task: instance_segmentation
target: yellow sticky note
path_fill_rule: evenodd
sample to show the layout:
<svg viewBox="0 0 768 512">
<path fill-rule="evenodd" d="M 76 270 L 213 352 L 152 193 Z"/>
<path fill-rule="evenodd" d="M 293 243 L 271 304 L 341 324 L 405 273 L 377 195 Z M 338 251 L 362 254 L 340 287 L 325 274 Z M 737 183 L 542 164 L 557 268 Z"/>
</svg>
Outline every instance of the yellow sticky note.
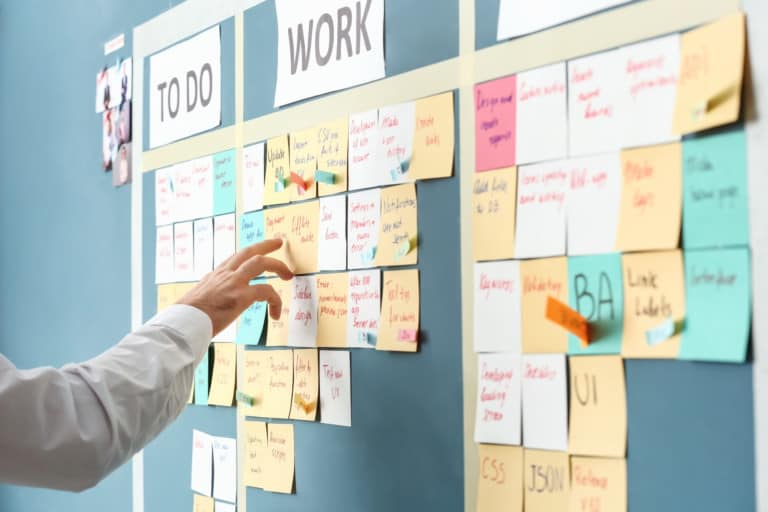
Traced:
<svg viewBox="0 0 768 512">
<path fill-rule="evenodd" d="M 573 454 L 612 457 L 624 457 L 626 453 L 627 433 L 627 416 L 625 378 L 622 358 L 617 355 L 608 356 L 578 356 L 569 358 L 570 397 L 569 452 Z"/>
<path fill-rule="evenodd" d="M 376 350 L 383 350 L 409 352 L 415 352 L 418 347 L 418 336 L 420 309 L 419 292 L 419 276 L 417 268 L 408 270 L 390 271 L 383 272 L 383 289 L 380 322 Z"/>
<path fill-rule="evenodd" d="M 674 133 L 687 134 L 736 121 L 739 117 L 745 55 L 746 28 L 744 13 L 738 12 L 711 23 L 685 33 L 681 36 L 680 65 L 679 77 L 673 124 Z"/>
<path fill-rule="evenodd" d="M 265 417 L 264 409 L 269 380 L 270 371 L 269 366 L 269 357 L 270 351 L 260 350 L 245 350 L 243 353 L 243 375 L 241 379 L 242 392 L 253 398 L 253 405 L 239 404 L 243 409 L 245 415 L 254 416 Z"/>
<path fill-rule="evenodd" d="M 295 454 L 294 447 L 294 430 L 292 424 L 272 424 L 267 425 L 268 438 L 267 442 L 268 454 L 264 467 L 263 488 L 268 491 L 289 494 L 293 492 Z"/>
<path fill-rule="evenodd" d="M 375 265 L 380 266 L 412 265 L 418 263 L 418 231 L 417 198 L 415 184 L 410 183 L 391 187 L 382 188 L 380 195 L 380 215 L 378 242 L 375 258 Z"/>
<path fill-rule="evenodd" d="M 408 170 L 408 179 L 415 180 L 450 177 L 453 173 L 455 127 L 454 118 L 454 104 L 453 91 L 416 100 L 415 111 L 415 124 L 413 154 L 410 166 Z"/>
<path fill-rule="evenodd" d="M 546 512 L 567 510 L 570 486 L 570 463 L 568 454 L 563 452 L 524 449 L 524 480 L 525 494 L 525 512 Z"/>
<path fill-rule="evenodd" d="M 278 250 L 269 256 L 282 260 L 292 271 L 295 271 L 295 264 L 289 257 L 289 234 L 291 230 L 291 225 L 290 206 L 271 208 L 264 210 L 265 239 L 279 239 L 283 240 L 283 246 Z M 275 275 L 271 272 L 266 275 Z"/>
<path fill-rule="evenodd" d="M 290 310 L 292 297 L 293 287 L 292 281 L 286 281 L 276 278 L 267 281 L 273 288 L 280 297 L 282 301 L 282 306 L 280 318 L 276 320 L 269 316 L 267 322 L 266 346 L 287 346 L 288 342 L 288 327 L 290 320 Z"/>
<path fill-rule="evenodd" d="M 477 512 L 523 512 L 523 451 L 522 447 L 480 444 L 479 449 L 479 468 L 477 506 Z"/>
<path fill-rule="evenodd" d="M 302 180 L 305 187 L 304 189 L 295 182 L 290 182 L 291 198 L 294 201 L 317 197 L 317 187 L 314 178 L 314 173 L 317 168 L 317 133 L 316 128 L 312 128 L 296 132 L 291 133 L 289 138 L 290 144 L 290 173 L 294 176 L 298 176 Z"/>
<path fill-rule="evenodd" d="M 319 201 L 315 200 L 293 205 L 287 208 L 289 226 L 287 246 L 288 260 L 292 263 L 291 267 L 296 274 L 305 274 L 317 272 L 318 264 L 318 234 L 319 212 Z"/>
<path fill-rule="evenodd" d="M 625 252 L 647 250 L 672 249 L 678 246 L 682 214 L 682 151 L 680 143 L 647 147 L 623 151 L 621 155 L 622 171 L 622 183 L 621 202 L 616 242 L 616 252 Z"/>
<path fill-rule="evenodd" d="M 571 457 L 571 489 L 568 512 L 589 512 L 594 511 L 627 512 L 627 479 L 626 460 L 622 458 L 618 459 L 579 457 Z"/>
<path fill-rule="evenodd" d="M 193 512 L 214 512 L 214 501 L 212 497 L 203 496 L 201 495 L 195 494 L 193 500 Z"/>
<path fill-rule="evenodd" d="M 335 273 L 331 274 L 320 274 L 316 276 L 316 283 L 318 302 L 318 314 L 317 347 L 328 347 L 343 348 L 347 347 L 346 337 L 347 321 L 347 309 L 349 277 L 347 273 Z"/>
<path fill-rule="evenodd" d="M 291 419 L 311 421 L 315 421 L 317 415 L 318 405 L 319 382 L 318 353 L 317 349 L 311 348 L 307 349 L 294 349 L 294 376 L 293 397 L 290 414 Z"/>
<path fill-rule="evenodd" d="M 511 167 L 474 174 L 472 205 L 473 254 L 474 261 L 509 259 L 514 257 L 515 237 L 515 215 L 517 199 L 517 167 Z"/>
<path fill-rule="evenodd" d="M 288 418 L 293 397 L 293 350 L 267 350 L 268 367 L 266 391 L 264 397 L 263 416 L 271 418 Z"/>
<path fill-rule="evenodd" d="M 546 318 L 546 309 L 548 298 L 552 297 L 564 303 L 568 303 L 568 283 L 567 258 L 563 257 L 527 260 L 520 261 L 520 272 L 522 284 L 521 316 L 522 320 L 522 348 L 524 353 L 567 353 L 568 337 L 568 332 Z"/>
<path fill-rule="evenodd" d="M 347 176 L 348 134 L 349 126 L 347 117 L 343 117 L 334 121 L 323 124 L 316 128 L 317 146 L 318 155 L 317 160 L 317 169 L 334 175 L 334 184 L 318 183 L 318 195 L 323 196 L 347 191 Z"/>
<path fill-rule="evenodd" d="M 233 343 L 214 343 L 214 360 L 208 402 L 209 405 L 227 406 L 232 406 L 236 383 L 236 345 Z"/>
<path fill-rule="evenodd" d="M 243 424 L 244 428 L 245 444 L 245 460 L 243 468 L 243 482 L 247 487 L 263 488 L 264 484 L 264 469 L 268 455 L 267 444 L 267 440 L 266 423 L 258 421 L 245 421 Z"/>
<path fill-rule="evenodd" d="M 283 135 L 268 140 L 266 146 L 266 155 L 265 178 L 263 204 L 267 206 L 286 203 L 290 202 L 291 195 L 290 178 L 289 140 L 287 135 Z"/>
<path fill-rule="evenodd" d="M 649 344 L 646 336 L 646 332 L 657 327 L 670 318 L 675 322 L 683 321 L 685 316 L 684 275 L 682 253 L 678 250 L 658 252 L 627 254 L 622 256 L 624 291 L 624 321 L 622 343 L 622 356 L 629 358 L 675 358 L 679 352 L 680 338 L 679 332 L 659 343 Z"/>
<path fill-rule="evenodd" d="M 161 284 L 157 286 L 157 313 L 162 311 L 169 306 L 175 303 L 177 299 L 176 294 L 176 284 Z"/>
</svg>

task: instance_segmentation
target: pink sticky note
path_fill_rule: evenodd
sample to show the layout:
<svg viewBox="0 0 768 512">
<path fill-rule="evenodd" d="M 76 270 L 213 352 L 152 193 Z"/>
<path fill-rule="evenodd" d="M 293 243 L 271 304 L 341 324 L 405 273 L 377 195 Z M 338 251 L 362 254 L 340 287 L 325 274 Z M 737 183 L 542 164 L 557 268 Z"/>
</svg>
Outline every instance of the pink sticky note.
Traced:
<svg viewBox="0 0 768 512">
<path fill-rule="evenodd" d="M 414 329 L 400 329 L 398 332 L 398 341 L 413 342 L 417 341 L 417 331 Z"/>
<path fill-rule="evenodd" d="M 475 85 L 476 153 L 476 172 L 512 166 L 516 161 L 515 155 L 516 123 L 516 76 L 511 76 L 496 80 Z"/>
</svg>

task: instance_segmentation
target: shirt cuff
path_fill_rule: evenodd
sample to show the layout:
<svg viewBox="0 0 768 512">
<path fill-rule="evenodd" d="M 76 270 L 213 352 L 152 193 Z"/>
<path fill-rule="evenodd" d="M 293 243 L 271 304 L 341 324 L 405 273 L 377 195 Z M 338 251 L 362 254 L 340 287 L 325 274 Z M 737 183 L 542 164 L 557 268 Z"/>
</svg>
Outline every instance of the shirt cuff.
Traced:
<svg viewBox="0 0 768 512">
<path fill-rule="evenodd" d="M 155 325 L 168 327 L 180 333 L 193 349 L 202 349 L 207 348 L 211 341 L 212 337 L 212 322 L 209 316 L 199 309 L 189 305 L 181 304 L 173 304 L 157 314 L 147 322 L 147 325 Z"/>
</svg>

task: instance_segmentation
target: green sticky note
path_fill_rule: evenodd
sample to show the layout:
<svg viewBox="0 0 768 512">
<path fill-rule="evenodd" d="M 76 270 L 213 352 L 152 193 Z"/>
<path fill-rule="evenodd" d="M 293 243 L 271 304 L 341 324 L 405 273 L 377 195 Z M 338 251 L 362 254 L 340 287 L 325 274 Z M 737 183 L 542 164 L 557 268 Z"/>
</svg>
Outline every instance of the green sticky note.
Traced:
<svg viewBox="0 0 768 512">
<path fill-rule="evenodd" d="M 743 126 L 719 133 L 683 141 L 683 245 L 685 249 L 748 245 L 749 241 L 746 141 Z"/>
<path fill-rule="evenodd" d="M 617 253 L 600 255 L 569 257 L 568 262 L 568 272 L 569 306 L 580 313 L 589 322 L 590 342 L 586 348 L 581 348 L 581 339 L 569 333 L 568 353 L 580 355 L 603 354 L 619 354 L 621 350 L 624 310 L 623 285 L 621 255 Z"/>
<path fill-rule="evenodd" d="M 214 215 L 219 215 L 235 212 L 236 193 L 235 150 L 229 150 L 213 155 L 214 194 L 213 202 L 214 208 Z"/>
<path fill-rule="evenodd" d="M 194 403 L 197 405 L 208 405 L 209 381 L 209 360 L 208 351 L 206 351 L 205 355 L 196 369 L 194 375 L 194 385 L 195 389 L 194 398 Z"/>
<path fill-rule="evenodd" d="M 680 359 L 739 363 L 745 361 L 747 349 L 751 315 L 751 298 L 750 257 L 748 247 L 739 248 L 685 251 L 685 269 L 686 315 L 679 355 Z"/>
</svg>

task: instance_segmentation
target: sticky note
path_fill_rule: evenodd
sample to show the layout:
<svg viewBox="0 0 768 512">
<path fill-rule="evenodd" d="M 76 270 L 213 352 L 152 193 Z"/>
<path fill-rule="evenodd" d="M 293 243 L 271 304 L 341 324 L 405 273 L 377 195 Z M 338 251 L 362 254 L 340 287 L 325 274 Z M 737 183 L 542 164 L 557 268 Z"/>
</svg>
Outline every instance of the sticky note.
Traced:
<svg viewBox="0 0 768 512">
<path fill-rule="evenodd" d="M 492 262 L 476 263 L 474 271 L 474 327 L 473 332 L 475 352 L 510 352 L 518 354 L 521 352 L 521 281 L 519 261 L 500 261 Z"/>
<path fill-rule="evenodd" d="M 574 454 L 613 457 L 624 457 L 626 453 L 627 433 L 627 417 L 626 394 L 623 361 L 619 355 L 607 355 L 603 356 L 582 356 L 569 358 L 570 397 L 569 452 Z"/>
<path fill-rule="evenodd" d="M 381 192 L 378 188 L 360 192 L 352 193 L 347 196 L 347 204 L 348 208 L 347 219 L 348 254 L 347 258 L 348 268 L 355 269 L 368 268 L 374 266 L 378 243 L 380 215 Z"/>
<path fill-rule="evenodd" d="M 477 512 L 523 512 L 523 448 L 514 446 L 502 446 L 486 444 L 482 444 L 478 447 L 479 465 L 477 500 Z"/>
<path fill-rule="evenodd" d="M 417 100 L 415 106 L 415 128 L 412 159 L 408 171 L 408 175 L 411 180 L 419 180 L 448 177 L 452 176 L 453 170 L 455 137 L 454 98 L 453 91 L 443 93 Z"/>
<path fill-rule="evenodd" d="M 514 258 L 515 238 L 515 212 L 517 201 L 517 167 L 509 167 L 475 174 L 473 178 L 472 203 L 472 231 L 473 257 L 475 261 L 506 259 Z"/>
<path fill-rule="evenodd" d="M 236 512 L 236 505 L 232 503 L 223 502 L 219 501 L 215 501 L 214 507 L 214 512 Z"/>
<path fill-rule="evenodd" d="M 357 190 L 381 185 L 386 177 L 384 172 L 379 168 L 377 152 L 378 148 L 379 130 L 378 109 L 350 115 L 349 119 L 348 138 L 349 153 L 348 158 L 348 190 Z"/>
<path fill-rule="evenodd" d="M 516 114 L 517 102 L 516 77 L 513 75 L 484 83 L 475 85 L 474 91 L 475 107 L 475 133 L 476 149 L 475 168 L 476 172 L 512 166 L 516 164 L 515 146 L 516 134 Z"/>
<path fill-rule="evenodd" d="M 267 386 L 262 410 L 263 416 L 271 418 L 288 418 L 293 400 L 293 385 L 294 359 L 292 350 L 269 350 L 267 358 L 267 376 L 266 380 Z"/>
<path fill-rule="evenodd" d="M 624 305 L 621 254 L 616 253 L 600 255 L 572 257 L 568 259 L 568 281 L 569 303 L 572 308 L 577 311 L 589 322 L 591 342 L 585 347 L 580 339 L 573 335 L 569 336 L 568 350 L 569 354 L 619 354 L 621 350 L 622 330 L 624 314 Z"/>
<path fill-rule="evenodd" d="M 690 31 L 681 35 L 680 68 L 673 129 L 680 134 L 686 134 L 736 121 L 739 116 L 745 54 L 746 28 L 745 15 L 740 11 L 719 20 Z"/>
<path fill-rule="evenodd" d="M 263 209 L 264 201 L 265 171 L 265 143 L 261 142 L 256 144 L 244 147 L 242 153 L 242 188 L 241 199 L 244 212 L 249 212 Z"/>
<path fill-rule="evenodd" d="M 751 318 L 751 281 L 749 248 L 743 247 L 727 249 L 694 251 L 685 251 L 686 318 L 681 342 L 679 358 L 696 360 L 740 363 L 745 361 L 749 337 Z"/>
<path fill-rule="evenodd" d="M 381 297 L 381 273 L 379 269 L 348 272 L 349 279 L 347 305 L 348 310 L 347 319 L 347 343 L 349 347 L 364 348 L 371 348 L 375 346 L 379 328 Z"/>
<path fill-rule="evenodd" d="M 279 250 L 272 253 L 272 256 L 284 262 L 291 270 L 295 272 L 296 263 L 292 259 L 289 237 L 291 230 L 291 213 L 290 206 L 281 206 L 283 207 L 270 208 L 263 211 L 265 228 L 265 239 L 279 239 L 283 240 L 283 245 Z"/>
<path fill-rule="evenodd" d="M 287 244 L 288 260 L 292 263 L 291 267 L 296 274 L 305 274 L 317 272 L 318 262 L 318 234 L 319 212 L 319 202 L 315 200 L 292 205 L 286 209 L 290 229 L 287 235 Z"/>
<path fill-rule="evenodd" d="M 235 149 L 213 154 L 213 214 L 218 215 L 235 212 L 236 187 L 235 174 Z"/>
<path fill-rule="evenodd" d="M 232 406 L 236 382 L 236 345 L 229 343 L 213 343 L 214 359 L 208 403 L 210 405 L 226 406 L 227 407 Z"/>
<path fill-rule="evenodd" d="M 288 345 L 296 347 L 312 347 L 316 345 L 318 319 L 318 299 L 315 276 L 296 276 L 290 281 L 292 285 L 290 315 L 288 326 Z"/>
<path fill-rule="evenodd" d="M 378 115 L 379 128 L 377 154 L 379 158 L 379 167 L 389 179 L 381 183 L 402 183 L 409 181 L 408 172 L 413 155 L 413 147 L 415 124 L 415 102 L 406 102 L 380 108 Z"/>
<path fill-rule="evenodd" d="M 194 374 L 194 401 L 196 405 L 208 405 L 209 383 L 209 352 L 206 351 L 201 361 L 197 367 Z"/>
<path fill-rule="evenodd" d="M 515 239 L 515 258 L 535 258 L 564 255 L 566 251 L 566 198 L 569 182 L 568 161 L 556 161 L 518 167 L 518 176 Z"/>
<path fill-rule="evenodd" d="M 195 278 L 194 270 L 193 233 L 193 222 L 184 222 L 173 224 L 173 275 L 175 281 L 193 281 Z"/>
<path fill-rule="evenodd" d="M 587 321 L 578 311 L 571 309 L 568 305 L 557 300 L 550 296 L 547 300 L 546 311 L 546 318 L 565 329 L 580 340 L 583 347 L 586 347 L 590 341 L 590 329 Z"/>
<path fill-rule="evenodd" d="M 255 211 L 243 214 L 240 218 L 240 232 L 239 236 L 240 244 L 240 248 L 244 248 L 264 240 L 266 228 L 265 225 L 264 211 Z"/>
<path fill-rule="evenodd" d="M 346 270 L 347 254 L 346 220 L 347 210 L 346 196 L 342 195 L 324 197 L 319 200 L 318 243 L 318 270 L 322 271 L 329 270 Z"/>
<path fill-rule="evenodd" d="M 568 162 L 570 173 L 570 186 L 568 190 L 567 223 L 567 251 L 569 255 L 600 254 L 613 251 L 616 244 L 621 198 L 622 179 L 620 158 L 618 151 L 607 154 L 573 159 Z"/>
<path fill-rule="evenodd" d="M 661 322 L 660 324 L 646 331 L 646 341 L 648 345 L 653 346 L 663 342 L 672 337 L 675 333 L 675 321 L 670 317 Z"/>
<path fill-rule="evenodd" d="M 685 139 L 683 143 L 683 244 L 686 249 L 744 245 L 749 245 L 749 225 L 746 141 L 743 125 L 717 134 Z"/>
<path fill-rule="evenodd" d="M 382 188 L 380 194 L 380 215 L 378 240 L 375 260 L 376 266 L 412 265 L 418 263 L 418 244 L 413 242 L 417 242 L 418 236 L 417 194 L 415 184 L 411 183 L 390 187 Z M 408 244 L 404 255 L 398 255 L 404 242 Z"/>
<path fill-rule="evenodd" d="M 566 356 L 562 354 L 524 354 L 522 358 L 522 407 L 523 429 L 523 445 L 528 448 L 565 451 L 568 446 L 568 398 L 566 364 Z"/>
<path fill-rule="evenodd" d="M 383 271 L 383 285 L 381 309 L 381 317 L 376 346 L 376 350 L 383 350 L 407 352 L 416 352 L 418 348 L 418 335 L 420 311 L 419 272 L 417 269 Z M 402 335 L 405 330 L 407 335 Z"/>
<path fill-rule="evenodd" d="M 521 288 L 522 347 L 523 353 L 563 353 L 567 351 L 568 341 L 568 332 L 546 319 L 546 307 L 547 299 L 551 296 L 563 302 L 567 301 L 568 293 L 568 266 L 566 257 L 529 260 L 520 262 Z"/>
<path fill-rule="evenodd" d="M 263 203 L 265 206 L 287 203 L 291 200 L 291 193 L 289 188 L 285 187 L 285 181 L 289 178 L 290 172 L 289 144 L 288 135 L 283 135 L 267 140 L 266 145 L 265 181 Z M 283 185 L 276 188 L 275 184 Z"/>
<path fill-rule="evenodd" d="M 213 259 L 214 267 L 217 267 L 236 252 L 236 221 L 235 214 L 231 213 L 214 217 L 213 222 L 214 229 L 213 236 Z"/>
<path fill-rule="evenodd" d="M 265 402 L 269 384 L 268 380 L 270 371 L 269 362 L 269 355 L 271 351 L 259 350 L 245 350 L 243 353 L 243 375 L 241 379 L 242 392 L 252 403 L 247 405 L 243 400 L 238 400 L 240 405 L 244 410 L 244 414 L 248 416 L 265 416 Z"/>
<path fill-rule="evenodd" d="M 197 493 L 207 496 L 212 496 L 213 448 L 213 437 L 199 430 L 193 430 L 192 435 L 192 457 L 191 480 L 191 489 Z"/>
<path fill-rule="evenodd" d="M 245 421 L 243 424 L 245 428 L 243 434 L 245 437 L 245 460 L 243 466 L 243 482 L 246 486 L 256 488 L 263 488 L 264 471 L 268 455 L 267 444 L 266 423 L 258 421 Z"/>
<path fill-rule="evenodd" d="M 193 497 L 193 512 L 215 512 L 214 506 L 214 502 L 213 498 L 207 496 L 203 496 L 195 494 Z"/>
<path fill-rule="evenodd" d="M 516 78 L 517 92 L 516 121 L 516 160 L 518 165 L 562 159 L 567 156 L 567 115 L 566 64 L 561 62 L 555 64 L 519 73 Z"/>
<path fill-rule="evenodd" d="M 172 187 L 172 167 L 155 170 L 155 226 L 161 226 L 173 223 L 175 219 L 175 214 L 173 205 L 175 196 Z"/>
<path fill-rule="evenodd" d="M 318 183 L 318 194 L 322 196 L 347 191 L 347 165 L 348 151 L 349 121 L 347 117 L 340 118 L 323 124 L 316 128 L 317 148 L 317 169 L 315 179 Z"/>
<path fill-rule="evenodd" d="M 474 440 L 479 443 L 487 443 L 513 445 L 521 444 L 522 433 L 521 416 L 521 361 L 519 355 L 511 353 L 489 353 L 478 355 L 478 372 L 477 399 Z"/>
<path fill-rule="evenodd" d="M 675 135 L 672 128 L 680 62 L 680 34 L 666 36 L 623 47 L 618 50 L 621 73 L 620 85 L 621 85 L 620 107 L 624 121 L 621 132 L 621 147 L 627 148 L 652 145 L 676 141 L 680 137 Z"/>
<path fill-rule="evenodd" d="M 236 439 L 221 437 L 213 437 L 213 462 L 214 466 L 213 479 L 213 497 L 218 500 L 224 500 L 230 502 L 235 502 L 237 497 L 237 446 Z"/>
<path fill-rule="evenodd" d="M 282 306 L 280 318 L 276 320 L 269 316 L 267 322 L 267 327 L 266 346 L 288 346 L 288 340 L 291 310 L 291 304 L 293 296 L 293 285 L 292 281 L 284 281 L 278 278 L 274 278 L 267 281 L 281 298 Z"/>
<path fill-rule="evenodd" d="M 264 471 L 263 485 L 265 490 L 278 493 L 291 494 L 293 490 L 294 472 L 294 429 L 292 424 L 281 424 L 269 423 L 267 427 L 268 436 L 267 455 Z"/>
<path fill-rule="evenodd" d="M 213 226 L 213 220 L 210 216 L 206 218 L 195 220 L 193 224 L 194 264 L 193 262 L 195 280 L 200 280 L 207 274 L 213 270 L 214 253 Z"/>
<path fill-rule="evenodd" d="M 214 155 L 207 155 L 178 165 L 176 171 L 180 173 L 174 183 L 180 185 L 175 188 L 177 203 L 181 202 L 185 206 L 181 209 L 185 214 L 184 218 L 179 220 L 191 220 L 195 218 L 209 217 L 214 215 L 214 203 L 216 195 L 214 177 Z"/>
<path fill-rule="evenodd" d="M 682 211 L 682 151 L 679 142 L 665 145 L 629 150 L 621 152 L 622 168 L 622 191 L 616 250 L 623 252 L 677 248 L 679 241 Z"/>
<path fill-rule="evenodd" d="M 318 306 L 317 335 L 317 347 L 332 347 L 339 348 L 347 346 L 347 308 L 349 276 L 345 273 L 333 273 L 316 275 L 316 286 Z"/>
<path fill-rule="evenodd" d="M 586 510 L 627 511 L 627 476 L 626 459 L 622 458 L 614 459 L 583 457 L 571 457 L 571 487 L 568 511 L 573 512 L 578 512 Z"/>
<path fill-rule="evenodd" d="M 174 225 L 169 225 L 156 228 L 155 261 L 155 281 L 157 284 L 170 283 L 175 280 L 174 262 Z"/>
<path fill-rule="evenodd" d="M 350 355 L 349 351 L 341 351 L 321 350 L 319 354 L 320 396 L 320 421 L 325 424 L 351 427 L 351 390 Z"/>
<path fill-rule="evenodd" d="M 294 396 L 291 407 L 290 418 L 297 420 L 315 421 L 317 415 L 318 405 L 319 382 L 318 353 L 317 349 L 297 349 L 293 351 L 294 355 L 294 376 L 293 380 L 294 384 L 293 392 Z"/>
<path fill-rule="evenodd" d="M 174 284 L 162 284 L 157 286 L 157 313 L 161 312 L 176 301 L 176 289 Z"/>
<path fill-rule="evenodd" d="M 314 178 L 314 174 L 317 169 L 318 140 L 316 127 L 291 133 L 289 137 L 290 147 L 290 159 L 289 178 L 291 182 L 291 200 L 294 201 L 317 197 L 317 187 Z"/>
<path fill-rule="evenodd" d="M 547 512 L 559 510 L 567 510 L 570 487 L 570 463 L 568 454 L 563 452 L 526 449 L 524 451 L 524 500 L 526 512 Z"/>
<path fill-rule="evenodd" d="M 658 326 L 661 322 L 670 317 L 678 322 L 685 318 L 686 304 L 682 253 L 677 250 L 660 252 L 627 254 L 622 255 L 625 309 L 622 348 L 622 355 L 628 358 L 673 358 L 677 356 L 680 343 L 680 335 L 676 334 L 664 342 L 651 346 L 647 344 L 646 335 L 647 331 Z"/>
</svg>

